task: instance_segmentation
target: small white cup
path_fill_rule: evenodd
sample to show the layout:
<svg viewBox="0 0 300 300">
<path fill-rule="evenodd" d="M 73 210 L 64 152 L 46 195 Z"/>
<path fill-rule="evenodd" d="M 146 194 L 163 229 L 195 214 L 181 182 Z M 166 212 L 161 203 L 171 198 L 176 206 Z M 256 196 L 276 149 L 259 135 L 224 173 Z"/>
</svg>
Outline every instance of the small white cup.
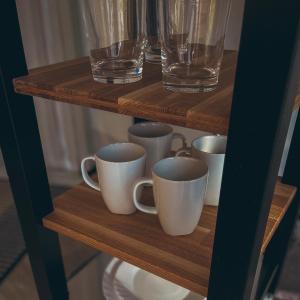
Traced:
<svg viewBox="0 0 300 300">
<path fill-rule="evenodd" d="M 81 170 L 84 181 L 91 187 L 96 190 L 101 191 L 105 203 L 107 207 L 112 213 L 121 214 L 132 214 L 136 209 L 133 203 L 132 190 L 133 183 L 144 174 L 146 157 L 146 152 L 141 146 L 131 143 L 115 143 L 103 147 L 93 156 L 84 158 L 81 163 Z M 92 160 L 96 162 L 97 171 L 99 184 L 90 178 L 85 167 L 85 163 L 89 160 Z"/>
<path fill-rule="evenodd" d="M 168 234 L 174 236 L 191 234 L 195 229 L 199 221 L 202 212 L 208 177 L 208 168 L 205 162 L 198 159 L 183 157 L 173 157 L 164 159 L 156 163 L 153 167 L 152 174 L 152 178 L 141 178 L 135 182 L 133 192 L 134 203 L 137 208 L 143 212 L 153 214 L 158 214 L 161 225 L 164 231 Z M 138 191 L 140 186 L 146 184 L 153 185 L 153 191 L 154 195 L 155 207 L 144 205 L 139 202 Z"/>
<path fill-rule="evenodd" d="M 171 126 L 165 124 L 154 122 L 146 122 L 142 123 L 138 123 L 131 126 L 128 130 L 128 137 L 129 141 L 140 145 L 144 147 L 147 153 L 146 166 L 145 176 L 150 178 L 152 167 L 155 163 L 168 156 L 171 150 L 172 141 L 175 139 L 180 139 L 182 142 L 182 148 L 186 148 L 186 139 L 182 134 L 178 133 L 173 133 L 173 130 Z"/>
<path fill-rule="evenodd" d="M 192 143 L 191 148 L 188 148 L 180 150 L 176 153 L 176 157 L 182 154 L 191 155 L 192 157 L 201 159 L 207 163 L 209 170 L 209 177 L 207 191 L 205 199 L 205 204 L 208 205 L 218 206 L 219 204 L 220 191 L 221 187 L 223 171 L 226 150 L 227 140 L 227 136 L 217 135 L 209 135 L 196 138 Z"/>
</svg>

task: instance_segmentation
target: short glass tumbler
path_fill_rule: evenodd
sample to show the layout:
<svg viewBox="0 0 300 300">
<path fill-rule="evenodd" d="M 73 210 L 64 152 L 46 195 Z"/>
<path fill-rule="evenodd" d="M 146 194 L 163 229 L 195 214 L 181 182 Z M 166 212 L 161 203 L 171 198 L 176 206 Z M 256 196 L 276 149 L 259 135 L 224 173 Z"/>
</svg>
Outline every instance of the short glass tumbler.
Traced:
<svg viewBox="0 0 300 300">
<path fill-rule="evenodd" d="M 231 0 L 159 0 L 159 22 L 161 41 L 163 81 L 164 86 L 168 89 L 174 91 L 196 93 L 194 92 L 209 91 L 213 90 L 217 87 L 220 67 L 222 60 L 224 48 L 225 32 L 230 8 Z"/>
<path fill-rule="evenodd" d="M 119 84 L 135 82 L 142 78 L 144 51 L 146 40 L 146 21 L 146 0 L 87 0 L 85 3 L 85 11 L 84 16 L 89 43 L 92 72 L 94 80 L 103 83 L 112 83 Z"/>
</svg>

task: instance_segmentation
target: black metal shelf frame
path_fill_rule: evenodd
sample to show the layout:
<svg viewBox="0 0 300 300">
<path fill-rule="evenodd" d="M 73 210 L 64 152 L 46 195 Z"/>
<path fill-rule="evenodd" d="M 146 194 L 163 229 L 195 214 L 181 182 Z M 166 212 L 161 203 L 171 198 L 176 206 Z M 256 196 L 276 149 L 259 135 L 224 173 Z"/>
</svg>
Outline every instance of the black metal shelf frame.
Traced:
<svg viewBox="0 0 300 300">
<path fill-rule="evenodd" d="M 228 139 L 228 145 L 224 171 L 208 295 L 208 300 L 237 300 L 260 299 L 267 287 L 273 292 L 277 283 L 298 207 L 300 196 L 299 192 L 271 242 L 262 261 L 261 271 L 258 277 L 257 292 L 253 290 L 254 280 L 260 256 L 260 249 L 288 128 L 300 73 L 300 0 L 286 0 L 283 5 L 282 0 L 246 0 L 241 40 Z M 8 0 L 1 3 L 1 27 L 2 46 L 1 50 L 0 129 L 2 150 L 36 283 L 40 299 L 45 300 L 68 300 L 68 293 L 57 234 L 49 231 L 42 226 L 42 218 L 52 210 L 52 203 L 32 97 L 19 95 L 14 92 L 12 79 L 27 73 L 19 26 L 15 1 Z M 299 168 L 300 164 L 300 116 L 298 116 L 283 179 L 285 183 L 291 184 L 300 188 Z"/>
</svg>

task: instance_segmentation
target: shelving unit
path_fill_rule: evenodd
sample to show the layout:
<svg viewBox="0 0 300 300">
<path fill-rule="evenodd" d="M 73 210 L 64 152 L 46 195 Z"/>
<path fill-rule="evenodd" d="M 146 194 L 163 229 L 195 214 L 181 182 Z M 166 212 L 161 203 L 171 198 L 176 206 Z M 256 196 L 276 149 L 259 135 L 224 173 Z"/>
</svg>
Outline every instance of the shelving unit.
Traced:
<svg viewBox="0 0 300 300">
<path fill-rule="evenodd" d="M 266 290 L 275 290 L 298 208 L 300 181 L 299 171 L 300 159 L 300 115 L 298 117 L 283 178 L 277 179 L 280 160 L 292 111 L 300 107 L 300 96 L 297 92 L 299 84 L 300 54 L 299 36 L 300 20 L 300 2 L 293 0 L 286 0 L 286 6 L 282 7 L 281 0 L 246 0 L 243 28 L 239 53 L 229 51 L 225 52 L 218 89 L 214 92 L 197 94 L 179 94 L 164 90 L 161 81 L 160 66 L 145 64 L 143 80 L 134 84 L 122 85 L 104 85 L 92 81 L 88 59 L 84 58 L 43 67 L 27 72 L 14 1 L 10 0 L 2 4 L 11 33 L 5 37 L 4 58 L 1 62 L 0 119 L 1 145 L 17 208 L 40 297 L 44 300 L 67 300 L 68 295 L 57 236 L 61 233 L 100 250 L 105 251 L 188 288 L 208 296 L 208 300 L 245 300 L 260 299 Z M 215 133 L 228 134 L 228 141 L 219 208 L 205 207 L 196 231 L 189 236 L 172 238 L 163 233 L 156 217 L 138 213 L 128 216 L 111 215 L 105 208 L 100 194 L 82 185 L 74 187 L 56 199 L 52 205 L 33 103 L 31 96 L 39 96 L 45 98 L 183 126 Z M 144 196 L 146 201 L 151 201 L 151 191 L 147 190 Z"/>
</svg>

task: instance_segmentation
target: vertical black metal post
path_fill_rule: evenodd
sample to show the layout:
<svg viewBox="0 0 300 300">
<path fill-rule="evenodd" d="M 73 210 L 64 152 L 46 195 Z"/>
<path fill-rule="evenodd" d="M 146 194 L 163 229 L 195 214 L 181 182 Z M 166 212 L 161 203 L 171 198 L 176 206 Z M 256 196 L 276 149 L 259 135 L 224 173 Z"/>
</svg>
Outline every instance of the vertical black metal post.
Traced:
<svg viewBox="0 0 300 300">
<path fill-rule="evenodd" d="M 282 0 L 246 0 L 240 48 L 228 139 L 227 152 L 224 170 L 212 263 L 208 295 L 208 300 L 249 300 L 261 247 L 278 171 L 298 84 L 300 60 L 299 53 L 299 36 L 300 4 L 299 0 L 286 0 L 283 6 Z"/>
<path fill-rule="evenodd" d="M 0 127 L 1 147 L 15 202 L 26 245 L 38 291 L 41 300 L 68 300 L 68 294 L 57 234 L 46 229 L 42 226 L 42 218 L 52 210 L 52 203 L 40 139 L 32 97 L 18 95 L 14 93 L 12 78 L 27 74 L 27 71 L 20 33 L 15 1 L 1 1 L 1 36 L 0 105 Z"/>
</svg>

